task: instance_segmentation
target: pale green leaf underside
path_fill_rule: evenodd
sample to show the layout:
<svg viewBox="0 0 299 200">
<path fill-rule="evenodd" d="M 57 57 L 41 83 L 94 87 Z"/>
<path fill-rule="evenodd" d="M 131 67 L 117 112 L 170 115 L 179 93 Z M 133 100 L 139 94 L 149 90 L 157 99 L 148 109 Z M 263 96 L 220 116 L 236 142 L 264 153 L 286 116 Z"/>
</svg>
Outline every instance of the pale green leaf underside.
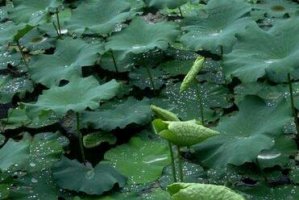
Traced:
<svg viewBox="0 0 299 200">
<path fill-rule="evenodd" d="M 171 195 L 173 200 L 224 200 L 244 200 L 246 199 L 239 194 L 228 188 L 224 186 L 208 184 L 190 183 L 175 183 L 170 185 L 166 188 Z"/>
</svg>

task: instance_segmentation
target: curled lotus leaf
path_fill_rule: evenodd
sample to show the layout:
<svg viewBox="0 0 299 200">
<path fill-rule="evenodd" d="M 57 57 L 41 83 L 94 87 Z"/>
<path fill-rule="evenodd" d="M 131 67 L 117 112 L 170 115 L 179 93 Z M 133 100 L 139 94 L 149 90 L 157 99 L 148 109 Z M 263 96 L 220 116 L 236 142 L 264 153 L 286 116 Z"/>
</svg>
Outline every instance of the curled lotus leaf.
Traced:
<svg viewBox="0 0 299 200">
<path fill-rule="evenodd" d="M 200 143 L 209 138 L 213 136 L 215 136 L 219 134 L 219 132 L 203 126 L 199 124 L 196 120 L 184 121 L 164 121 L 160 119 L 157 119 L 152 122 L 155 132 L 163 138 L 179 146 L 189 146 Z"/>
<path fill-rule="evenodd" d="M 151 109 L 157 117 L 163 120 L 174 121 L 180 121 L 176 114 L 173 113 L 167 110 L 157 106 L 153 105 L 150 105 Z"/>
<path fill-rule="evenodd" d="M 229 188 L 224 186 L 210 184 L 188 183 L 175 183 L 168 186 L 167 190 L 170 194 L 172 196 L 172 200 L 186 200 L 184 199 L 193 200 L 212 200 L 210 199 L 217 200 L 245 200 L 245 198 L 241 195 L 235 192 Z"/>
<path fill-rule="evenodd" d="M 196 76 L 202 68 L 203 66 L 204 61 L 204 57 L 199 56 L 195 61 L 193 64 L 191 68 L 185 77 L 180 87 L 180 92 L 182 92 L 189 88 L 192 83 L 196 78 Z"/>
</svg>

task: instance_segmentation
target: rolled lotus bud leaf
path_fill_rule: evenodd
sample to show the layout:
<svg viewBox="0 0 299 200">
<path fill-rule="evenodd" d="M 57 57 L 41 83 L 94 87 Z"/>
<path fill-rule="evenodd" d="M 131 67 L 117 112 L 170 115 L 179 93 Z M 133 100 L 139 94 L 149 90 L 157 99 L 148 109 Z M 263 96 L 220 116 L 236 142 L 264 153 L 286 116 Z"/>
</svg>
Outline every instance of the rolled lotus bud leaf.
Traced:
<svg viewBox="0 0 299 200">
<path fill-rule="evenodd" d="M 172 198 L 172 200 L 245 200 L 245 198 L 241 195 L 235 192 L 229 188 L 224 186 L 210 184 L 188 183 L 175 183 L 168 186 L 167 190 L 170 194 Z"/>
<path fill-rule="evenodd" d="M 153 105 L 150 105 L 151 109 L 157 117 L 163 120 L 168 121 L 180 121 L 176 114 L 173 113 L 167 110 L 157 106 Z"/>
<path fill-rule="evenodd" d="M 195 60 L 195 61 L 192 66 L 188 73 L 187 74 L 184 78 L 184 79 L 180 87 L 180 93 L 184 91 L 189 88 L 192 83 L 195 79 L 197 74 L 198 74 L 202 67 L 204 62 L 204 57 L 200 56 Z"/>
<path fill-rule="evenodd" d="M 200 143 L 207 139 L 211 137 L 219 134 L 219 132 L 205 127 L 199 124 L 194 120 L 186 121 L 164 121 L 160 119 L 157 119 L 153 121 L 153 125 L 155 132 L 163 138 L 171 142 L 176 145 L 181 146 L 189 146 Z"/>
</svg>

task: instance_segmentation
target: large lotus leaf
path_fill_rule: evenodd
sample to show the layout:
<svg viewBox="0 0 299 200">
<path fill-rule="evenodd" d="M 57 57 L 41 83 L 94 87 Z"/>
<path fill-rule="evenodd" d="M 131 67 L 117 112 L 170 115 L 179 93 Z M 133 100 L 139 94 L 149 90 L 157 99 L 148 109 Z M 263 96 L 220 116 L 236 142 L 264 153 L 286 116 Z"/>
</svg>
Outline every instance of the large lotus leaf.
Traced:
<svg viewBox="0 0 299 200">
<path fill-rule="evenodd" d="M 80 39 L 74 39 L 69 38 L 62 40 L 58 40 L 56 47 L 55 53 L 52 55 L 48 55 L 44 54 L 33 57 L 33 59 L 30 65 L 29 71 L 33 80 L 39 83 L 41 83 L 48 87 L 59 84 L 60 80 L 70 80 L 71 77 L 75 75 L 81 75 L 81 67 L 94 65 L 99 56 L 98 54 L 102 51 L 102 45 L 99 43 L 91 44 L 84 41 Z"/>
<path fill-rule="evenodd" d="M 9 188 L 10 192 L 9 197 L 9 199 L 23 200 L 34 199 L 48 199 L 50 200 L 59 199 L 59 193 L 61 192 L 55 183 L 53 179 L 53 177 L 50 170 L 42 170 L 35 173 L 30 173 L 25 175 L 21 175 Z"/>
<path fill-rule="evenodd" d="M 175 183 L 170 185 L 169 185 L 167 189 L 170 194 L 171 194 L 172 198 L 172 200 L 187 200 L 185 199 L 192 200 L 241 200 L 245 200 L 245 198 L 239 194 L 235 192 L 229 188 L 224 186 L 208 184 L 190 183 Z"/>
<path fill-rule="evenodd" d="M 0 25 L 0 43 L 1 45 L 5 44 L 9 42 L 12 42 L 14 35 L 17 34 L 18 30 L 19 30 L 25 27 L 26 26 L 25 24 L 21 24 L 17 25 L 14 23 L 10 21 L 6 21 L 8 22 L 2 23 Z"/>
<path fill-rule="evenodd" d="M 170 159 L 168 145 L 164 142 L 160 140 L 144 139 L 137 137 L 133 137 L 128 143 L 119 146 L 106 152 L 104 157 L 123 174 L 128 177 L 130 183 L 134 183 L 136 184 L 141 183 L 145 183 L 154 181 L 159 178 L 162 173 L 163 168 L 169 164 L 170 164 Z"/>
<path fill-rule="evenodd" d="M 186 0 L 144 0 L 145 3 L 150 7 L 161 8 L 165 8 L 165 7 L 173 9 L 178 7 L 186 3 L 188 1 Z"/>
<path fill-rule="evenodd" d="M 162 49 L 166 49 L 168 46 L 168 44 L 175 40 L 179 32 L 176 25 L 174 23 L 166 22 L 161 22 L 153 24 L 149 24 L 142 19 L 137 16 L 130 24 L 127 28 L 120 32 L 110 37 L 106 47 L 107 49 L 111 49 L 114 51 L 118 51 L 122 52 L 124 58 L 129 53 L 137 54 L 147 52 L 156 48 Z"/>
<path fill-rule="evenodd" d="M 6 143 L 0 150 L 0 157 L 1 161 L 0 166 L 1 171 L 5 171 L 9 169 L 11 166 L 16 165 L 20 165 L 24 163 L 28 160 L 29 156 L 29 141 L 22 140 L 18 142 L 13 141 L 15 140 L 9 139 Z"/>
<path fill-rule="evenodd" d="M 86 78 L 77 78 L 73 79 L 67 84 L 61 87 L 54 86 L 47 90 L 43 91 L 42 95 L 39 96 L 38 101 L 34 104 L 26 104 L 30 107 L 36 108 L 38 110 L 50 110 L 54 111 L 57 115 L 62 116 L 68 111 L 72 110 L 76 112 L 81 112 L 87 108 L 94 109 L 98 108 L 100 100 L 107 100 L 113 97 L 117 94 L 119 88 L 119 84 L 114 79 L 101 85 L 99 85 L 98 81 L 94 77 L 91 76 Z"/>
<path fill-rule="evenodd" d="M 199 119 L 200 117 L 200 107 L 197 90 L 195 86 L 191 86 L 188 90 L 180 94 L 179 92 L 180 86 L 180 82 L 173 84 L 167 84 L 165 89 L 162 92 L 159 98 L 154 101 L 155 104 L 177 114 L 182 120 Z M 209 83 L 205 83 L 199 86 L 201 91 L 200 94 L 202 98 L 204 107 L 204 116 L 205 120 L 209 121 L 213 121 L 214 119 L 219 117 L 219 113 L 210 109 L 211 108 L 217 108 L 221 107 L 223 108 L 227 108 L 231 106 L 231 96 L 229 93 L 228 89 L 224 88 L 223 86 Z"/>
<path fill-rule="evenodd" d="M 130 12 L 130 5 L 128 2 L 121 0 L 111 0 L 107 1 L 103 0 L 97 1 L 99 0 L 94 0 L 87 2 L 82 2 L 73 12 L 72 16 L 70 20 L 67 24 L 67 28 L 73 31 L 81 34 L 85 32 L 86 30 L 93 33 L 103 34 L 107 34 L 113 31 L 117 24 L 119 24 L 128 19 L 134 14 Z"/>
<path fill-rule="evenodd" d="M 164 83 L 163 77 L 163 73 L 160 69 L 156 68 L 152 69 L 152 68 L 141 67 L 134 70 L 129 73 L 130 82 L 134 85 L 138 87 L 143 90 L 147 88 L 156 89 L 158 89 L 162 87 Z"/>
<path fill-rule="evenodd" d="M 94 195 L 99 195 L 105 192 L 110 190 L 117 184 L 122 188 L 126 182 L 126 178 L 120 174 L 111 166 L 107 164 L 99 163 L 93 168 L 82 164 L 75 160 L 70 160 L 65 157 L 62 157 L 62 160 L 56 163 L 53 168 L 53 175 L 55 180 L 58 185 L 62 188 L 79 192 L 83 192 Z"/>
<path fill-rule="evenodd" d="M 21 98 L 23 98 L 25 96 L 26 92 L 32 92 L 33 90 L 33 86 L 32 81 L 31 81 L 24 77 L 20 77 L 14 78 L 8 75 L 7 76 L 3 75 L 0 75 L 0 103 L 9 103 L 15 95 L 17 95 Z"/>
<path fill-rule="evenodd" d="M 13 0 L 14 8 L 9 11 L 9 16 L 14 22 L 19 23 L 23 22 L 26 23 L 37 24 L 41 22 L 45 22 L 45 18 L 49 11 L 49 10 L 57 7 L 62 4 L 62 0 L 25 0 L 27 1 L 19 0 Z"/>
<path fill-rule="evenodd" d="M 267 74 L 273 79 L 286 80 L 287 76 L 287 73 L 291 72 L 297 69 L 297 59 L 299 55 L 298 44 L 297 42 L 299 37 L 299 27 L 293 25 L 299 22 L 299 18 L 290 18 L 274 25 L 270 30 L 266 31 L 262 30 L 256 25 L 247 26 L 246 32 L 237 35 L 238 41 L 234 47 L 233 51 L 224 57 L 224 71 L 227 77 L 231 76 L 238 77 L 243 82 L 254 82 L 259 78 Z"/>
<path fill-rule="evenodd" d="M 21 54 L 18 52 L 14 51 L 10 51 L 2 47 L 0 47 L 0 69 L 7 69 L 7 67 L 8 65 L 15 66 L 19 65 L 21 61 Z M 1 45 L 1 41 L 0 42 Z M 1 40 L 1 37 L 0 39 Z"/>
<path fill-rule="evenodd" d="M 252 96 L 247 96 L 243 101 L 238 104 L 239 112 L 232 116 L 228 117 L 223 117 L 216 128 L 221 134 L 218 136 L 210 139 L 200 144 L 195 147 L 198 151 L 197 155 L 201 157 L 203 164 L 213 167 L 222 167 L 228 164 L 241 165 L 246 162 L 250 162 L 254 160 L 262 150 L 270 149 L 275 144 L 275 137 L 281 135 L 283 126 L 292 120 L 290 107 L 283 102 L 269 107 L 262 99 Z"/>
<path fill-rule="evenodd" d="M 104 106 L 99 110 L 94 112 L 85 112 L 82 116 L 82 124 L 91 124 L 93 128 L 105 130 L 106 131 L 110 131 L 117 128 L 124 128 L 128 125 L 132 124 L 136 124 L 143 125 L 151 121 L 151 113 L 150 108 L 149 101 L 144 99 L 144 100 L 139 101 L 133 98 L 130 98 L 125 101 L 122 101 L 116 104 Z"/>
<path fill-rule="evenodd" d="M 236 39 L 234 35 L 243 29 L 248 25 L 252 23 L 252 19 L 245 17 L 241 17 L 251 10 L 250 6 L 243 1 L 237 0 L 232 1 L 220 0 L 211 0 L 205 8 L 206 16 L 202 16 L 186 18 L 183 23 L 183 30 L 188 32 L 181 37 L 181 41 L 189 48 L 196 50 L 205 49 L 203 50 L 208 50 L 214 53 L 221 53 L 221 47 L 224 52 L 229 52 L 232 46 Z"/>
<path fill-rule="evenodd" d="M 288 0 L 261 0 L 258 4 L 254 4 L 253 7 L 254 8 L 259 11 L 267 14 L 268 17 L 282 17 L 287 14 L 291 16 L 294 16 L 299 11 L 299 7 L 298 3 L 293 2 Z"/>
<path fill-rule="evenodd" d="M 250 187 L 242 186 L 238 188 L 237 189 L 246 194 L 246 199 L 249 200 L 263 200 L 267 199 L 276 200 L 294 200 L 299 198 L 299 190 L 298 186 L 292 185 L 293 184 L 287 185 L 276 186 L 274 190 L 273 187 L 269 187 L 268 185 L 262 184 L 258 184 L 252 187 Z"/>
</svg>

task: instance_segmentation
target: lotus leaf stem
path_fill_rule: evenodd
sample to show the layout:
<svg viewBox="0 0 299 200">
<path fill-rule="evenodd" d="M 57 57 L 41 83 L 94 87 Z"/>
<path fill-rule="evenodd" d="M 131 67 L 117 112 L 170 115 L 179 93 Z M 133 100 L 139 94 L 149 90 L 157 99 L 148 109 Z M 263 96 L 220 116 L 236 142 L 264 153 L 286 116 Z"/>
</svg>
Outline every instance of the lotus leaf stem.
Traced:
<svg viewBox="0 0 299 200">
<path fill-rule="evenodd" d="M 172 171 L 173 179 L 174 182 L 177 182 L 176 173 L 175 167 L 175 163 L 173 151 L 171 142 L 168 141 L 169 148 L 170 152 L 171 160 Z"/>
<path fill-rule="evenodd" d="M 179 172 L 180 182 L 184 182 L 183 171 L 183 167 L 181 154 L 181 150 L 179 146 L 175 146 L 177 147 L 178 157 L 178 162 Z"/>
<path fill-rule="evenodd" d="M 55 11 L 57 23 L 58 29 L 57 29 L 60 36 L 61 34 L 61 28 L 59 16 L 59 11 L 57 7 L 56 9 L 56 13 Z"/>
<path fill-rule="evenodd" d="M 179 12 L 181 17 L 184 17 L 182 13 L 181 7 L 178 7 Z"/>
<path fill-rule="evenodd" d="M 22 59 L 24 63 L 27 68 L 28 70 L 29 68 L 29 66 L 26 60 L 25 55 L 19 42 L 18 40 L 17 42 L 17 46 L 21 54 L 22 58 Z"/>
<path fill-rule="evenodd" d="M 54 28 L 57 34 L 58 39 L 60 36 L 59 32 L 55 23 L 56 22 L 52 22 Z"/>
<path fill-rule="evenodd" d="M 118 69 L 115 57 L 113 52 L 111 49 L 111 54 L 114 66 L 116 73 L 118 73 Z"/>
<path fill-rule="evenodd" d="M 145 66 L 146 70 L 148 74 L 153 91 L 154 89 L 155 91 L 155 87 L 153 77 L 149 67 L 146 65 Z"/>
<path fill-rule="evenodd" d="M 197 82 L 195 80 L 196 90 L 196 94 L 199 102 L 200 108 L 200 110 L 201 122 L 204 127 L 204 111 L 203 102 L 201 94 L 201 91 L 199 86 Z"/>
<path fill-rule="evenodd" d="M 298 139 L 299 130 L 299 126 L 297 118 L 297 113 L 294 102 L 293 92 L 293 88 L 291 80 L 291 76 L 289 72 L 288 75 L 288 83 L 289 87 L 290 99 L 291 103 L 292 115 L 293 115 L 296 128 L 297 134 L 297 142 L 299 138 Z"/>
<path fill-rule="evenodd" d="M 79 141 L 80 149 L 81 157 L 84 164 L 86 163 L 86 161 L 84 149 L 83 142 L 83 138 L 82 134 L 80 130 L 80 115 L 77 111 L 76 115 L 77 129 L 77 133 Z"/>
</svg>

